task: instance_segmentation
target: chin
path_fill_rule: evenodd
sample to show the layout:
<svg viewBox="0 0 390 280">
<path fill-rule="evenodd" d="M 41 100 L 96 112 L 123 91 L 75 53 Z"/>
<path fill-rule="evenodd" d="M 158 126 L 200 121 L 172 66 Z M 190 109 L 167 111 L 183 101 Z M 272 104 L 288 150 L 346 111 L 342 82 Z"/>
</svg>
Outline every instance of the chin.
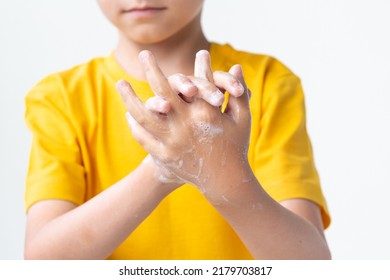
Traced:
<svg viewBox="0 0 390 280">
<path fill-rule="evenodd" d="M 166 26 L 164 28 L 160 28 L 163 26 L 149 25 L 144 25 L 136 26 L 132 26 L 132 28 L 127 27 L 122 29 L 123 30 L 122 34 L 124 34 L 127 38 L 129 40 L 139 44 L 156 44 L 164 41 L 174 36 L 176 31 L 174 28 L 170 28 Z"/>
<path fill-rule="evenodd" d="M 134 34 L 130 34 L 132 35 L 127 36 L 129 40 L 139 44 L 156 44 L 165 41 L 170 36 L 161 36 L 161 33 L 160 36 L 156 36 L 156 34 L 151 34 L 149 37 L 148 34 L 143 34 L 139 36 L 134 36 Z"/>
</svg>

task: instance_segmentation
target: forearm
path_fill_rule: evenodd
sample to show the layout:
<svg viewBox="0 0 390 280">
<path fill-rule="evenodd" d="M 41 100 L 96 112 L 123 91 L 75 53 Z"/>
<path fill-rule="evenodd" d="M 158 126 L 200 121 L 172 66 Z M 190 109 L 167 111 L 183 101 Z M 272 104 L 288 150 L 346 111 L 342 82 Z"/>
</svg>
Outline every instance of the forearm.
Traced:
<svg viewBox="0 0 390 280">
<path fill-rule="evenodd" d="M 48 222 L 31 236 L 27 235 L 25 254 L 26 258 L 37 259 L 106 259 L 155 208 L 159 203 L 169 192 L 168 188 L 164 189 L 156 178 L 149 174 L 154 171 L 148 165 L 143 164 L 126 177 L 84 204 Z"/>
<path fill-rule="evenodd" d="M 271 198 L 263 189 L 252 173 L 251 180 L 239 180 L 228 178 L 230 183 L 230 190 L 224 193 L 223 198 L 216 201 L 214 196 L 210 201 L 213 205 L 232 227 L 236 232 L 253 256 L 257 259 L 330 259 L 330 253 L 325 239 L 316 227 L 299 216 L 285 208 Z M 227 185 L 220 185 L 221 189 Z"/>
</svg>

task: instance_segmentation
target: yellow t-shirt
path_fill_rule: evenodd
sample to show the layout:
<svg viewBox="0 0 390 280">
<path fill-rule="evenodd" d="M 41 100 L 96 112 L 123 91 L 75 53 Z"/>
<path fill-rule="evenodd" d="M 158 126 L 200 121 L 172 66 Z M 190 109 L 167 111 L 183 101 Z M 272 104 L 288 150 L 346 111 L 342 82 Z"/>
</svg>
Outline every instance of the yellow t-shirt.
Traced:
<svg viewBox="0 0 390 280">
<path fill-rule="evenodd" d="M 66 71 L 48 76 L 35 86 L 26 97 L 26 121 L 32 132 L 33 137 L 25 196 L 27 209 L 35 202 L 46 199 L 62 199 L 81 204 L 120 180 L 138 166 L 146 155 L 145 151 L 133 138 L 125 118 L 125 107 L 114 85 L 120 79 L 127 79 L 143 101 L 153 95 L 149 85 L 126 74 L 112 55 L 95 59 Z M 277 201 L 295 198 L 305 198 L 315 202 L 321 207 L 323 222 L 325 227 L 329 226 L 330 219 L 313 160 L 311 145 L 306 131 L 304 98 L 299 79 L 273 57 L 236 51 L 228 45 L 214 44 L 210 48 L 213 69 L 226 71 L 234 64 L 241 63 L 248 86 L 252 92 L 251 102 L 252 124 L 249 154 L 249 161 L 257 178 L 268 193 Z M 231 228 L 195 187 L 185 185 L 169 195 L 109 258 L 116 259 L 250 259 L 251 255 Z"/>
</svg>

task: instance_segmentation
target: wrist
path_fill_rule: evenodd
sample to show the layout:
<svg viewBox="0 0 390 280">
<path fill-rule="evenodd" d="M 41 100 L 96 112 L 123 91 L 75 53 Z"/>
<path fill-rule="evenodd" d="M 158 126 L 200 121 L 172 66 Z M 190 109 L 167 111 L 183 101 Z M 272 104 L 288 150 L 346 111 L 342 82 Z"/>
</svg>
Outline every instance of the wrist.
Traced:
<svg viewBox="0 0 390 280">
<path fill-rule="evenodd" d="M 206 192 L 204 194 L 207 200 L 214 206 L 230 206 L 235 205 L 240 207 L 246 205 L 249 201 L 253 200 L 253 196 L 255 193 L 264 192 L 261 186 L 247 162 L 241 162 L 236 165 L 231 165 L 225 169 L 221 176 L 217 176 L 205 185 Z"/>
<path fill-rule="evenodd" d="M 183 184 L 177 180 L 171 179 L 166 177 L 161 170 L 161 168 L 157 167 L 154 161 L 151 156 L 147 156 L 142 162 L 139 167 L 140 171 L 144 174 L 144 176 L 148 178 L 148 184 L 151 191 L 155 193 L 164 197 L 174 190 L 181 186 Z"/>
</svg>

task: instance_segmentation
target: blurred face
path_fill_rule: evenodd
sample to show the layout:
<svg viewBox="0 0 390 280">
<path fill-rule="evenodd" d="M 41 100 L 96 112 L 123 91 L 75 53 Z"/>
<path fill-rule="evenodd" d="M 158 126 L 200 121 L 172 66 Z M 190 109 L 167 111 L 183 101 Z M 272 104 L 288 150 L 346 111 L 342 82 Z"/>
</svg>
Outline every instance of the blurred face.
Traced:
<svg viewBox="0 0 390 280">
<path fill-rule="evenodd" d="M 135 42 L 143 44 L 148 44 L 157 43 L 169 38 L 176 34 L 184 28 L 191 25 L 195 25 L 200 26 L 200 15 L 203 4 L 203 0 L 98 0 L 101 9 L 107 18 L 121 31 L 122 35 Z"/>
</svg>

